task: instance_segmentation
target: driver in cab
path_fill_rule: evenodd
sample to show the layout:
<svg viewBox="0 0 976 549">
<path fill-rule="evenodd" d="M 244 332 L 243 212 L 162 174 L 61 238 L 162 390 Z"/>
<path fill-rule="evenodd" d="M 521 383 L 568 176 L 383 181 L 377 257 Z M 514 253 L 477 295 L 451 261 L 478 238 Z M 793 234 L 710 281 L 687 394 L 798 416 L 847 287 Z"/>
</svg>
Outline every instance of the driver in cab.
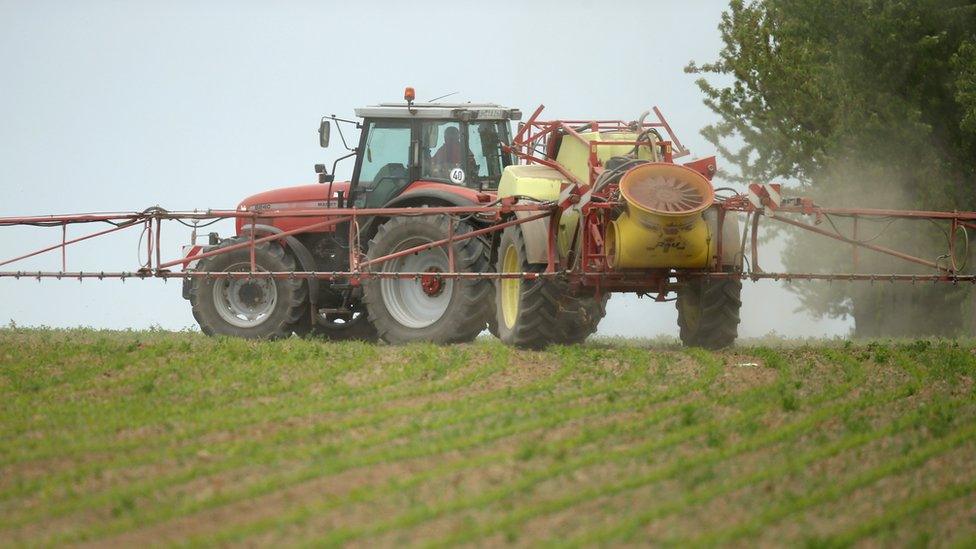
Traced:
<svg viewBox="0 0 976 549">
<path fill-rule="evenodd" d="M 460 142 L 460 133 L 457 127 L 449 126 L 444 131 L 444 142 L 431 159 L 432 169 L 433 175 L 437 177 L 448 177 L 452 169 L 458 167 L 463 167 L 465 159 L 464 152 L 473 158 L 473 154 L 469 151 L 462 151 L 462 146 Z"/>
</svg>

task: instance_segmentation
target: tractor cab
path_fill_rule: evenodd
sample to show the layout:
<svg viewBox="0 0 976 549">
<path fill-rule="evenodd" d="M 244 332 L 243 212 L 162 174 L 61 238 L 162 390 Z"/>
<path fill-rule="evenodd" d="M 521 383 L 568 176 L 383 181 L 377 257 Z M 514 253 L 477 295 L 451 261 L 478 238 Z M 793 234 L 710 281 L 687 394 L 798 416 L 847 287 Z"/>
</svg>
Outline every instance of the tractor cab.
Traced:
<svg viewBox="0 0 976 549">
<path fill-rule="evenodd" d="M 432 191 L 439 187 L 447 193 L 459 193 L 462 187 L 470 193 L 496 190 L 504 168 L 512 163 L 511 155 L 502 151 L 502 146 L 510 142 L 510 120 L 521 119 L 521 112 L 494 104 L 450 103 L 408 103 L 387 103 L 356 109 L 356 115 L 363 119 L 355 166 L 348 193 L 349 204 L 358 207 L 382 207 L 413 188 L 422 187 Z"/>
</svg>

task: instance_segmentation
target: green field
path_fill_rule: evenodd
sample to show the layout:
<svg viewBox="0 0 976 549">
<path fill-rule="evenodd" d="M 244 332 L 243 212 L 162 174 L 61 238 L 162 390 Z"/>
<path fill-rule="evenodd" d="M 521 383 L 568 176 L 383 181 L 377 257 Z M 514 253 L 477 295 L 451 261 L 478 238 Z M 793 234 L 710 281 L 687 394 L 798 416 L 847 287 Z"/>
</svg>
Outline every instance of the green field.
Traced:
<svg viewBox="0 0 976 549">
<path fill-rule="evenodd" d="M 266 343 L 208 338 L 194 333 L 29 330 L 12 328 L 0 331 L 0 544 L 110 543 L 392 545 L 518 544 L 585 545 L 620 543 L 775 545 L 970 545 L 976 542 L 976 343 L 944 341 L 748 345 L 716 353 L 661 343 L 605 341 L 533 352 L 510 349 L 492 340 L 448 347 L 421 345 L 398 347 L 294 340 Z"/>
</svg>

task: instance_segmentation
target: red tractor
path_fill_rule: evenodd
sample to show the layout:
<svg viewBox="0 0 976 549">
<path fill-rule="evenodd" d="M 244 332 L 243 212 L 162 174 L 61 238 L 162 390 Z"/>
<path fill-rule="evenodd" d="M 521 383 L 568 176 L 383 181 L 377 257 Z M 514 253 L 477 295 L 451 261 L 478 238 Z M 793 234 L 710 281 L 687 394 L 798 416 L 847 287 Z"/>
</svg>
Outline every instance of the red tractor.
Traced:
<svg viewBox="0 0 976 549">
<path fill-rule="evenodd" d="M 448 271 L 450 254 L 458 272 L 491 272 L 491 235 L 457 242 L 451 249 L 439 247 L 386 262 L 382 269 L 431 273 L 417 280 L 371 279 L 359 284 L 341 280 L 295 279 L 185 279 L 183 296 L 191 302 L 193 313 L 204 333 L 261 338 L 287 337 L 291 334 L 317 334 L 334 339 L 384 340 L 394 344 L 420 340 L 442 343 L 471 341 L 490 324 L 494 314 L 491 279 L 443 279 L 435 274 Z M 521 111 L 492 104 L 414 103 L 411 96 L 406 103 L 386 104 L 356 109 L 360 122 L 325 116 L 319 128 L 321 146 L 328 147 L 333 121 L 349 153 L 334 163 L 352 157 L 355 163 L 350 182 L 338 181 L 318 164 L 319 184 L 274 189 L 242 200 L 237 211 L 263 212 L 328 208 L 419 208 L 483 205 L 493 202 L 504 169 L 514 161 L 504 148 L 511 140 L 510 121 L 521 119 Z M 257 245 L 254 258 L 258 270 L 272 272 L 298 271 L 343 272 L 349 270 L 350 237 L 368 258 L 392 254 L 422 243 L 440 239 L 451 230 L 461 233 L 484 227 L 488 221 L 471 214 L 450 228 L 442 216 L 360 217 L 352 232 L 347 222 Z M 313 217 L 258 217 L 255 223 L 238 217 L 236 236 L 222 240 L 211 234 L 210 246 L 194 248 L 193 253 L 241 243 L 253 237 L 279 233 L 323 221 Z M 247 248 L 202 259 L 187 266 L 198 271 L 250 271 L 250 258 Z M 361 130 L 357 146 L 349 147 L 340 128 L 343 123 Z"/>
</svg>

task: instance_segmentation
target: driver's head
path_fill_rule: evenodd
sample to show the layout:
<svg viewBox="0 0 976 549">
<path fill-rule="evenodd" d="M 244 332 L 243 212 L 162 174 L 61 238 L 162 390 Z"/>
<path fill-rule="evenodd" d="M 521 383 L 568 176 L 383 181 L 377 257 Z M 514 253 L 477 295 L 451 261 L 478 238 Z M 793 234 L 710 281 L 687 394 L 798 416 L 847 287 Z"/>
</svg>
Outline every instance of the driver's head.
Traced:
<svg viewBox="0 0 976 549">
<path fill-rule="evenodd" d="M 444 139 L 445 143 L 459 143 L 459 132 L 458 128 L 452 126 L 446 128 L 444 132 Z"/>
</svg>

